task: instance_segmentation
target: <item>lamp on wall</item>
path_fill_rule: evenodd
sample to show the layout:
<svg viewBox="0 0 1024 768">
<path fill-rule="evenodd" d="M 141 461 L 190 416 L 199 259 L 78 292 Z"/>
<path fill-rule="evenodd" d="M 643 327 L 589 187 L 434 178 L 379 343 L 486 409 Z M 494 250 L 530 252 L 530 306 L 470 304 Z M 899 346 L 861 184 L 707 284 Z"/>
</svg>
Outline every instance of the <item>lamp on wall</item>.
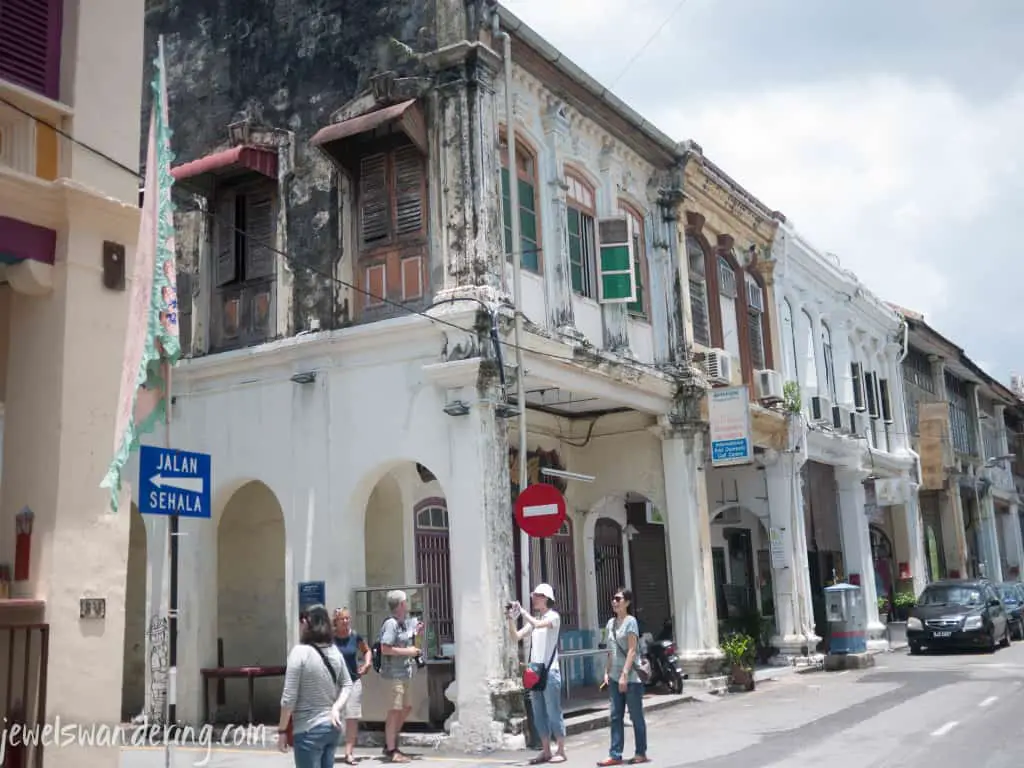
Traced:
<svg viewBox="0 0 1024 768">
<path fill-rule="evenodd" d="M 314 383 L 316 379 L 316 371 L 308 371 L 304 372 L 300 372 L 293 374 L 289 379 L 294 383 L 302 385 Z"/>
<path fill-rule="evenodd" d="M 590 483 L 595 481 L 595 476 L 576 473 L 548 467 L 543 467 L 539 470 L 542 475 L 567 479 Z"/>
</svg>

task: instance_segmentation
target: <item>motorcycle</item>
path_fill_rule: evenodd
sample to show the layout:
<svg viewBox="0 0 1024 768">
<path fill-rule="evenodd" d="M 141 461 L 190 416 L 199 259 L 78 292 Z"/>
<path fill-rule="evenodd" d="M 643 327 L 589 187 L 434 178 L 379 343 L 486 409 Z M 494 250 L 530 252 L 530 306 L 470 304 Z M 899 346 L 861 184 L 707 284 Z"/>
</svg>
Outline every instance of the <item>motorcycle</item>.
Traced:
<svg viewBox="0 0 1024 768">
<path fill-rule="evenodd" d="M 671 618 L 667 618 L 664 623 L 658 635 L 648 641 L 645 655 L 651 667 L 651 675 L 645 687 L 652 688 L 663 683 L 670 693 L 677 694 L 682 693 L 683 681 L 688 679 L 688 675 L 683 672 L 681 663 L 678 658 L 673 639 L 673 626 Z"/>
</svg>

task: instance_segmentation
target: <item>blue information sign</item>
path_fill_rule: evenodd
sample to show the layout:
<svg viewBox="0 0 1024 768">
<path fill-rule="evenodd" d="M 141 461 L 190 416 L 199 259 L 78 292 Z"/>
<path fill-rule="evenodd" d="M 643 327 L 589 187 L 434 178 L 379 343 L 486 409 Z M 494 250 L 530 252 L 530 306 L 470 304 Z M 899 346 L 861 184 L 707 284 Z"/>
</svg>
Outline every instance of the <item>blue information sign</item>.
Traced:
<svg viewBox="0 0 1024 768">
<path fill-rule="evenodd" d="M 325 581 L 310 581 L 308 582 L 300 582 L 298 586 L 299 609 L 300 613 L 309 607 L 315 605 L 322 605 L 326 606 L 325 585 Z"/>
<path fill-rule="evenodd" d="M 139 511 L 144 514 L 167 515 L 195 518 L 211 518 L 211 455 L 144 445 L 140 447 L 139 464 Z"/>
</svg>

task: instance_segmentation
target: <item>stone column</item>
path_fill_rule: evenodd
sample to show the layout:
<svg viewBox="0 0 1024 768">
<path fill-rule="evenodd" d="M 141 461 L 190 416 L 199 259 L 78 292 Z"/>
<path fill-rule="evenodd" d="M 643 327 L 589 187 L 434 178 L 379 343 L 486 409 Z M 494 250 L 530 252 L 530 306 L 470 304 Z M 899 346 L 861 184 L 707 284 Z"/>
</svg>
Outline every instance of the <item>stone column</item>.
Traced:
<svg viewBox="0 0 1024 768">
<path fill-rule="evenodd" d="M 545 149 L 540 159 L 539 177 L 543 186 L 544 209 L 540 217 L 543 230 L 543 273 L 549 328 L 575 341 L 584 338 L 575 325 L 571 286 L 566 194 L 567 188 L 564 173 L 564 147 L 569 137 L 570 123 L 564 103 L 556 100 L 549 100 L 543 118 Z"/>
<path fill-rule="evenodd" d="M 601 304 L 604 349 L 625 356 L 631 356 L 628 334 L 628 312 L 627 305 L 622 303 Z M 602 193 L 596 203 L 599 218 L 615 215 L 618 211 L 618 193 L 617 184 L 613 176 L 613 159 L 614 143 L 610 138 L 602 148 L 599 163 Z M 600 254 L 596 253 L 594 258 L 600 261 Z M 636 258 L 642 258 L 637 253 Z"/>
<path fill-rule="evenodd" d="M 865 511 L 865 489 L 863 483 L 870 473 L 859 469 L 836 468 L 835 473 L 838 489 L 840 521 L 844 561 L 848 578 L 853 574 L 858 574 L 866 609 L 868 640 L 869 649 L 883 650 L 888 648 L 888 642 L 885 636 L 885 628 L 879 618 L 874 568 L 867 517 Z"/>
<path fill-rule="evenodd" d="M 850 345 L 850 336 L 851 326 L 849 318 L 844 313 L 838 313 L 833 316 L 831 324 L 834 366 L 836 374 L 837 402 L 853 410 L 855 404 L 854 391 L 855 383 L 852 377 L 851 363 L 856 362 L 856 356 Z"/>
<path fill-rule="evenodd" d="M 500 186 L 497 120 L 494 77 L 501 67 L 501 60 L 495 52 L 481 43 L 461 42 L 431 53 L 424 59 L 436 74 L 437 88 L 431 96 L 429 130 L 429 176 L 434 192 L 430 203 L 439 209 L 435 219 L 440 224 L 433 238 L 444 258 L 444 288 L 437 294 L 438 301 L 467 298 L 496 301 L 500 298 L 504 263 L 500 214 Z"/>
<path fill-rule="evenodd" d="M 1024 563 L 1024 544 L 1018 514 L 1018 508 L 1016 504 L 1011 504 L 1007 513 L 998 513 L 999 523 L 1002 527 L 1003 540 L 1006 546 L 1006 555 L 1007 572 L 1003 577 L 1008 581 L 1019 581 L 1021 568 Z"/>
<path fill-rule="evenodd" d="M 811 315 L 811 325 L 810 329 L 812 349 L 816 372 L 816 394 L 832 398 L 827 383 L 826 365 L 822 340 L 823 334 L 821 307 L 816 305 L 808 308 Z"/>
<path fill-rule="evenodd" d="M 905 520 L 908 544 L 909 565 L 914 594 L 918 596 L 927 584 L 927 569 L 923 529 L 919 506 L 918 485 L 913 482 L 908 482 L 908 500 L 902 507 Z"/>
<path fill-rule="evenodd" d="M 980 575 L 994 581 L 1002 581 L 1002 567 L 998 537 L 997 522 L 993 496 L 989 491 L 983 495 L 979 495 L 979 505 L 980 539 L 979 556 L 981 571 Z"/>
<path fill-rule="evenodd" d="M 521 687 L 516 678 L 516 655 L 507 630 L 503 607 L 513 596 L 513 547 L 509 490 L 508 436 L 505 421 L 496 416 L 495 403 L 499 401 L 497 374 L 492 361 L 484 361 L 476 375 L 476 398 L 468 415 L 450 417 L 448 441 L 454 473 L 444 484 L 449 513 L 453 573 L 452 580 L 456 652 L 456 681 L 448 694 L 457 708 L 448 725 L 455 746 L 468 750 L 508 748 L 517 718 L 521 718 Z"/>
<path fill-rule="evenodd" d="M 710 575 L 711 569 L 710 534 L 705 479 L 703 471 L 704 435 L 700 428 L 672 424 L 664 417 L 660 425 L 667 508 L 665 513 L 671 569 L 675 642 L 686 670 L 692 676 L 704 676 L 715 673 L 720 667 L 722 654 L 718 647 L 717 621 Z"/>
<path fill-rule="evenodd" d="M 820 639 L 815 633 L 807 555 L 808 551 L 802 489 L 799 474 L 805 457 L 794 452 L 768 451 L 765 456 L 766 487 L 771 527 L 780 539 L 782 555 L 780 564 L 772 555 L 772 572 L 777 635 L 771 641 L 779 651 L 779 660 L 784 663 L 790 663 L 801 657 L 813 655 Z"/>
</svg>

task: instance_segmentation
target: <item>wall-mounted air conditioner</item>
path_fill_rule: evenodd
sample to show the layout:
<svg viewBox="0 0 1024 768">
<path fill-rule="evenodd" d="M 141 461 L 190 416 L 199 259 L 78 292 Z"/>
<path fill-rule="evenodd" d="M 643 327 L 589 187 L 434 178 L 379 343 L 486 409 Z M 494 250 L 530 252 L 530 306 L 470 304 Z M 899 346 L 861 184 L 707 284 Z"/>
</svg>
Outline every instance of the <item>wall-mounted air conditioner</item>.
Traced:
<svg viewBox="0 0 1024 768">
<path fill-rule="evenodd" d="M 810 400 L 810 414 L 812 423 L 831 423 L 833 418 L 832 413 L 832 405 L 830 399 L 824 396 L 813 396 Z"/>
<path fill-rule="evenodd" d="M 769 369 L 765 369 L 756 371 L 757 399 L 764 404 L 774 404 L 782 401 L 784 397 L 783 392 L 783 383 L 782 376 L 779 372 Z"/>
<path fill-rule="evenodd" d="M 727 385 L 731 383 L 732 377 L 732 359 L 728 352 L 720 349 L 714 349 L 696 354 L 697 360 L 702 366 L 704 372 L 710 383 Z"/>
</svg>

